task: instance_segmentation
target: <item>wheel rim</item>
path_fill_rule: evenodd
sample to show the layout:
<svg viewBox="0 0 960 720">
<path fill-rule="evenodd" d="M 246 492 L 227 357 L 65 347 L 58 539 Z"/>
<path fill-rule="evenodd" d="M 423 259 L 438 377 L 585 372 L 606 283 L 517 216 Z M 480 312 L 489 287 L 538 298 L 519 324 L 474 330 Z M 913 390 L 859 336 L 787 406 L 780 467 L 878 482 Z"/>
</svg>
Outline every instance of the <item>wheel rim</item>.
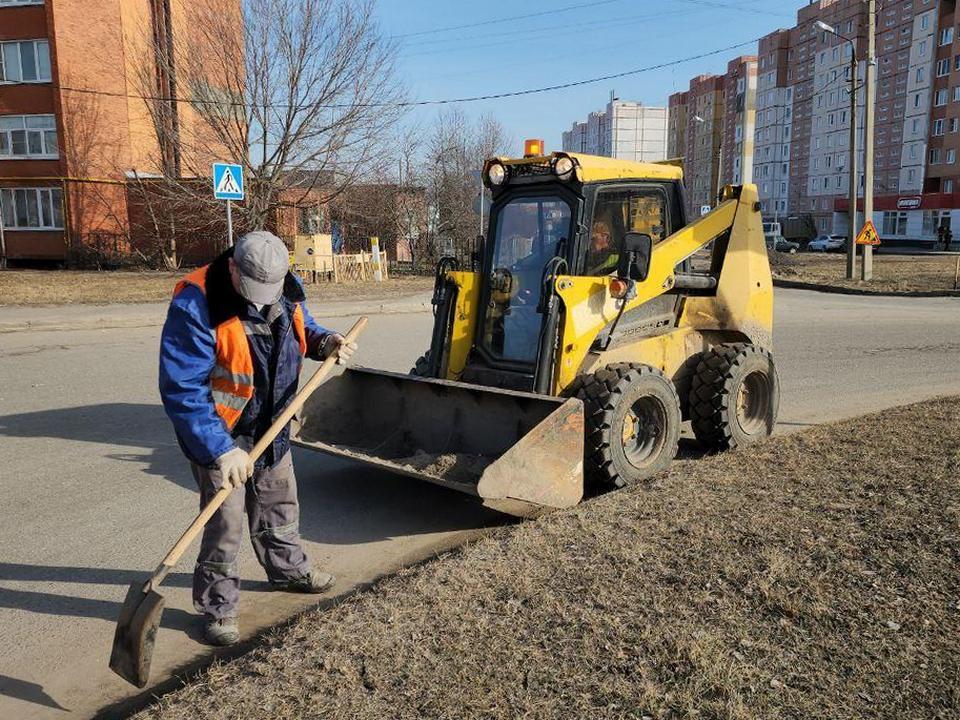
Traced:
<svg viewBox="0 0 960 720">
<path fill-rule="evenodd" d="M 651 396 L 644 396 L 635 401 L 624 416 L 621 438 L 625 457 L 634 467 L 641 468 L 651 463 L 661 452 L 665 444 L 667 433 L 667 410 L 658 398 Z"/>
<path fill-rule="evenodd" d="M 757 434 L 765 430 L 768 422 L 770 403 L 770 386 L 766 374 L 760 371 L 755 371 L 748 374 L 743 380 L 737 393 L 737 422 L 746 434 Z"/>
</svg>

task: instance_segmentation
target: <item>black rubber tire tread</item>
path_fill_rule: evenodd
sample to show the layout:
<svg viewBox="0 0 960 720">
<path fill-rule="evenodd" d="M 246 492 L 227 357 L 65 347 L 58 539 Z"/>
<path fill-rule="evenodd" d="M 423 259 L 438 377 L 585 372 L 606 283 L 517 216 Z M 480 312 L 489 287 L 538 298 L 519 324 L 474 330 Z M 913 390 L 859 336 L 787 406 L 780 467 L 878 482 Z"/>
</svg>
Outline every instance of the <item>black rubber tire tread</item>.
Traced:
<svg viewBox="0 0 960 720">
<path fill-rule="evenodd" d="M 589 374 L 578 376 L 564 394 L 579 397 L 584 403 L 585 421 L 584 473 L 587 489 L 595 492 L 621 488 L 647 478 L 666 468 L 677 454 L 680 431 L 680 401 L 673 383 L 658 369 L 643 364 L 627 363 L 615 363 Z M 612 420 L 622 398 L 632 384 L 652 376 L 661 379 L 665 402 L 671 404 L 667 409 L 670 427 L 667 439 L 658 459 L 642 472 L 612 452 L 612 443 L 621 444 L 620 430 Z"/>
<path fill-rule="evenodd" d="M 431 377 L 430 368 L 430 350 L 428 350 L 417 359 L 413 367 L 408 374 L 419 377 Z"/>
<path fill-rule="evenodd" d="M 768 350 L 750 343 L 719 344 L 703 354 L 692 383 L 688 405 L 692 430 L 698 441 L 709 449 L 723 451 L 750 444 L 767 437 L 769 433 L 746 435 L 739 427 L 736 417 L 736 405 L 739 386 L 745 376 L 744 367 L 749 364 L 754 366 L 758 357 L 768 369 L 772 384 L 770 401 L 772 406 L 770 427 L 775 423 L 779 402 L 779 382 L 772 355 Z"/>
<path fill-rule="evenodd" d="M 687 358 L 687 359 L 673 376 L 673 381 L 680 399 L 681 414 L 684 421 L 689 419 L 689 401 L 694 375 L 695 375 L 703 354 L 698 352 Z"/>
</svg>

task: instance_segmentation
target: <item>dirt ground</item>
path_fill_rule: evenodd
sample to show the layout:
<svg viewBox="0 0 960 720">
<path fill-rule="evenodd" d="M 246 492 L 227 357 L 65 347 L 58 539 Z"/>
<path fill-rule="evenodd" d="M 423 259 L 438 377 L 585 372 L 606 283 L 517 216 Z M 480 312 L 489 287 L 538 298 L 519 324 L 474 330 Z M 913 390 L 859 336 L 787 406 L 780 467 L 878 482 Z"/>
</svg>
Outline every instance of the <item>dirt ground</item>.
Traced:
<svg viewBox="0 0 960 720">
<path fill-rule="evenodd" d="M 876 291 L 912 291 L 953 290 L 958 257 L 954 256 L 928 256 L 874 255 L 874 278 L 869 283 L 845 280 L 846 258 L 844 254 L 808 253 L 791 254 L 775 252 L 770 254 L 772 271 L 776 277 L 788 280 L 857 288 Z M 858 274 L 860 260 L 858 255 Z"/>
<path fill-rule="evenodd" d="M 100 304 L 160 302 L 169 300 L 175 283 L 187 272 L 62 271 L 6 270 L 0 272 L 0 306 L 18 306 L 64 304 Z M 308 298 L 322 301 L 391 299 L 432 289 L 433 277 L 405 276 L 391 279 L 382 283 L 306 283 Z"/>
<path fill-rule="evenodd" d="M 328 610 L 310 612 L 266 638 L 263 646 L 234 661 L 218 664 L 138 716 L 141 720 L 190 720 L 224 718 L 651 718 L 957 718 L 960 707 L 960 530 L 960 434 L 960 397 L 911 406 L 778 438 L 748 450 L 678 463 L 651 484 L 601 496 L 575 508 L 495 531 L 468 547 L 398 574 Z"/>
</svg>

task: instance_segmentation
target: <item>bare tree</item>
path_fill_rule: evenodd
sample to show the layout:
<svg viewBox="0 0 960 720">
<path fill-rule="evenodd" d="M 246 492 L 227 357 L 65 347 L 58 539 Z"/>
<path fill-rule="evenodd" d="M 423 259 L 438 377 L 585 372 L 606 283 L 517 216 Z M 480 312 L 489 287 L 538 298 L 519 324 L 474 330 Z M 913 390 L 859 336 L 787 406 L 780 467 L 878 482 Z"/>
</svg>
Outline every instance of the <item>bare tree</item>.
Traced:
<svg viewBox="0 0 960 720">
<path fill-rule="evenodd" d="M 394 74 L 394 46 L 381 33 L 373 16 L 373 0 L 194 0 L 174 5 L 163 0 L 164 11 L 155 20 L 150 47 L 138 63 L 137 82 L 158 142 L 153 165 L 159 169 L 158 177 L 146 178 L 141 193 L 156 230 L 166 227 L 165 257 L 176 258 L 176 237 L 206 229 L 223 207 L 212 199 L 208 183 L 212 161 L 227 160 L 244 165 L 246 201 L 235 209 L 238 229 L 269 227 L 279 206 L 327 203 L 364 176 L 373 175 L 384 158 L 376 151 L 402 111 L 403 92 Z M 179 206 L 188 199 L 193 211 L 184 214 Z"/>
<path fill-rule="evenodd" d="M 481 170 L 484 160 L 492 156 L 505 153 L 509 140 L 501 124 L 493 116 L 485 115 L 475 122 L 471 122 L 460 108 L 439 112 L 427 143 L 426 157 L 423 163 L 424 183 L 427 189 L 432 217 L 431 228 L 432 244 L 438 253 L 455 255 L 463 261 L 470 256 L 480 229 L 476 207 L 481 189 L 477 173 Z"/>
</svg>

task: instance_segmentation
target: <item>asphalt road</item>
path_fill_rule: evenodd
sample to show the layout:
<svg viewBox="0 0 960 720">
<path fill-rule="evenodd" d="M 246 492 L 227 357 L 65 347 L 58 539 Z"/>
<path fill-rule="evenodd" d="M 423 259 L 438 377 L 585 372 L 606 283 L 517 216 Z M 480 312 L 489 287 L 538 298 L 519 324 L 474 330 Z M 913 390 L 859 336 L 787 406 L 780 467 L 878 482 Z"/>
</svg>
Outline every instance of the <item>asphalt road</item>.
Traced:
<svg viewBox="0 0 960 720">
<path fill-rule="evenodd" d="M 92 330 L 19 332 L 0 335 L 0 548 L 0 718 L 89 717 L 99 709 L 136 693 L 106 668 L 117 610 L 129 583 L 145 577 L 196 512 L 197 493 L 159 404 L 155 384 L 158 326 Z M 847 297 L 779 289 L 774 350 L 782 382 L 781 432 L 947 393 L 960 393 L 960 300 Z M 301 492 L 302 532 L 314 562 L 337 573 L 341 592 L 454 546 L 503 518 L 474 505 L 469 498 L 402 477 L 367 470 L 301 450 L 296 459 Z M 154 659 L 153 680 L 159 680 L 209 652 L 197 641 L 199 626 L 188 599 L 192 552 L 165 584 L 167 605 Z M 430 314 L 374 315 L 357 358 L 362 365 L 405 371 L 428 342 Z M 310 605 L 312 599 L 267 592 L 249 546 L 240 557 L 246 583 L 240 615 L 245 635 L 269 626 Z M 354 318 L 339 317 L 328 324 L 346 329 Z"/>
</svg>

